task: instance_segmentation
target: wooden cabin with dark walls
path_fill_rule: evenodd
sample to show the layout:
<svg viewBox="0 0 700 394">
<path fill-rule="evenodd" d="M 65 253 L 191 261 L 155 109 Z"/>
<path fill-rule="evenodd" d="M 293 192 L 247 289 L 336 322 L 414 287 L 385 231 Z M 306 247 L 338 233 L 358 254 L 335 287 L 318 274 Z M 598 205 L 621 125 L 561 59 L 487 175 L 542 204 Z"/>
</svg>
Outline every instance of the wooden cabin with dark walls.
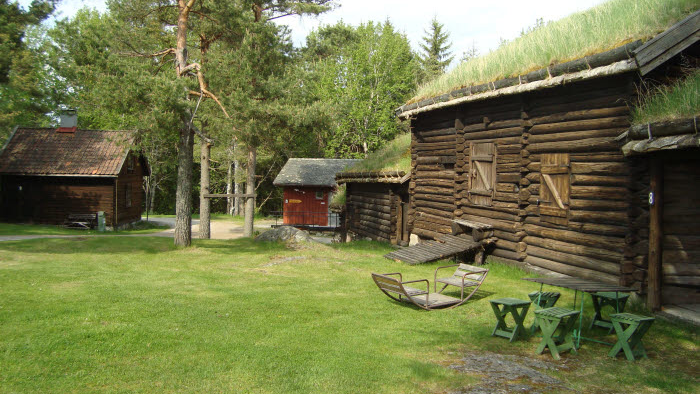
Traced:
<svg viewBox="0 0 700 394">
<path fill-rule="evenodd" d="M 378 241 L 390 242 L 395 245 L 408 245 L 410 234 L 408 230 L 407 221 L 409 213 L 408 181 L 411 175 L 403 171 L 350 171 L 336 174 L 336 180 L 339 184 L 346 184 L 345 227 L 350 238 L 367 238 Z"/>
<path fill-rule="evenodd" d="M 71 214 L 95 214 L 99 211 L 104 211 L 106 226 L 117 227 L 141 220 L 143 200 L 143 177 L 150 175 L 147 160 L 132 149 L 136 132 L 130 131 L 81 130 L 74 126 L 68 127 L 62 126 L 57 129 L 16 127 L 0 154 L 0 218 L 4 221 L 30 223 L 63 224 Z"/>
<path fill-rule="evenodd" d="M 674 71 L 687 66 L 697 67 L 700 13 L 696 12 L 645 43 L 635 41 L 610 50 L 512 77 L 463 88 L 435 97 L 407 104 L 397 110 L 397 116 L 411 121 L 412 143 L 412 165 L 409 189 L 413 215 L 409 220 L 410 231 L 424 239 L 434 239 L 441 234 L 452 233 L 457 222 L 489 226 L 497 240 L 491 253 L 494 257 L 519 265 L 537 267 L 567 275 L 629 285 L 643 293 L 647 286 L 647 266 L 636 259 L 648 252 L 649 241 L 641 241 L 648 233 L 635 230 L 649 227 L 648 216 L 640 206 L 646 200 L 647 188 L 639 177 L 645 172 L 623 154 L 620 135 L 630 127 L 630 110 L 637 104 L 639 92 L 650 80 L 672 82 Z M 692 177 L 693 165 L 686 165 L 682 171 Z"/>
<path fill-rule="evenodd" d="M 361 161 L 354 159 L 290 158 L 272 183 L 276 186 L 283 187 L 283 224 L 301 227 L 336 227 L 334 217 L 330 210 L 330 203 L 337 186 L 334 175 Z"/>
</svg>

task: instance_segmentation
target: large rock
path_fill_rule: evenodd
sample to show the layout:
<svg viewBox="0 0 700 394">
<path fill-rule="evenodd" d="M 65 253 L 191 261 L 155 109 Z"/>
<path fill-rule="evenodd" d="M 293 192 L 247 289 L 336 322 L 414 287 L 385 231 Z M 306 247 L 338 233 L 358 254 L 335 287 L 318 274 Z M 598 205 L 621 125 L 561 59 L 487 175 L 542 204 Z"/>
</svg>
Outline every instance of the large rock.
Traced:
<svg viewBox="0 0 700 394">
<path fill-rule="evenodd" d="M 283 242 L 290 242 L 294 243 L 309 242 L 313 241 L 308 232 L 289 226 L 282 226 L 266 231 L 255 238 L 256 241 Z"/>
</svg>

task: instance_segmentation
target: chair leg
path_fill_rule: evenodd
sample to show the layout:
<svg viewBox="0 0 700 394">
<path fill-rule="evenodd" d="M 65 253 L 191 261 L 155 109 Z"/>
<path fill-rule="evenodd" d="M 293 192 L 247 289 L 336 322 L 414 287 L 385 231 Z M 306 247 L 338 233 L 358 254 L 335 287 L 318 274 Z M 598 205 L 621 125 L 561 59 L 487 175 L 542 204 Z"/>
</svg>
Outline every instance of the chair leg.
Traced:
<svg viewBox="0 0 700 394">
<path fill-rule="evenodd" d="M 540 323 L 540 327 L 542 331 L 542 340 L 538 346 L 536 350 L 536 354 L 541 354 L 548 347 L 554 359 L 559 360 L 560 358 L 559 352 L 556 344 L 554 335 L 560 321 L 559 319 L 550 320 L 548 319 L 541 319 Z"/>
</svg>

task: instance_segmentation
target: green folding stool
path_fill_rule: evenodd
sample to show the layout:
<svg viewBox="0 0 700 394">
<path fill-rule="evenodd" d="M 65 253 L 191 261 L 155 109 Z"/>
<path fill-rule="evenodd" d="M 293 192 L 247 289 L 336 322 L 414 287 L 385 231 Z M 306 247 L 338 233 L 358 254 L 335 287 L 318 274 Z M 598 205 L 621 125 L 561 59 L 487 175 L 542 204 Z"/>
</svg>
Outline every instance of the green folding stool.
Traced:
<svg viewBox="0 0 700 394">
<path fill-rule="evenodd" d="M 539 318 L 540 326 L 543 335 L 542 340 L 535 353 L 540 354 L 548 347 L 554 359 L 560 360 L 560 352 L 569 350 L 576 355 L 576 349 L 573 336 L 573 328 L 581 312 L 559 307 L 552 307 L 535 311 L 535 315 Z"/>
<path fill-rule="evenodd" d="M 608 329 L 611 333 L 613 330 L 613 326 L 611 321 L 603 318 L 602 313 L 603 308 L 607 306 L 612 307 L 614 313 L 622 313 L 629 298 L 629 294 L 616 292 L 597 292 L 595 293 L 591 293 L 591 296 L 595 312 L 594 316 L 591 322 L 590 329 L 591 329 L 595 326 Z"/>
<path fill-rule="evenodd" d="M 499 298 L 501 299 L 490 300 L 491 305 L 497 320 L 497 324 L 492 333 L 492 336 L 500 336 L 508 339 L 511 343 L 519 337 L 528 338 L 528 333 L 524 326 L 524 320 L 531 303 L 532 302 L 513 298 Z M 514 327 L 508 327 L 505 320 L 508 314 L 511 314 L 515 323 Z"/>
<path fill-rule="evenodd" d="M 545 292 L 535 291 L 528 294 L 528 296 L 535 306 L 536 310 L 553 307 L 557 301 L 560 297 L 560 292 Z M 535 318 L 533 323 L 530 328 L 530 335 L 535 334 L 540 325 L 539 318 L 535 313 Z"/>
<path fill-rule="evenodd" d="M 616 357 L 619 352 L 623 351 L 626 357 L 629 361 L 633 361 L 637 357 L 648 358 L 641 340 L 644 335 L 648 331 L 655 319 L 656 318 L 636 315 L 628 313 L 611 314 L 612 324 L 618 338 L 617 342 L 613 347 L 609 353 L 609 357 Z"/>
</svg>

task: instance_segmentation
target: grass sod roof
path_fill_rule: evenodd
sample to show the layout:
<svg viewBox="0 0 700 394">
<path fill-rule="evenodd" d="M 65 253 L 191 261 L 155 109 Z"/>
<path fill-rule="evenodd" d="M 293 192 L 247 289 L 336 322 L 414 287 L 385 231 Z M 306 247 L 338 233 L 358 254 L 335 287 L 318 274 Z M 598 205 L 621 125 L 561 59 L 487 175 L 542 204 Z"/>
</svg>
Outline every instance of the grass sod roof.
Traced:
<svg viewBox="0 0 700 394">
<path fill-rule="evenodd" d="M 411 166 L 410 148 L 411 138 L 410 133 L 405 133 L 398 136 L 378 150 L 369 154 L 367 158 L 347 169 L 348 172 L 377 172 L 402 171 L 406 173 L 410 172 Z"/>
<path fill-rule="evenodd" d="M 659 87 L 652 90 L 642 98 L 641 105 L 634 107 L 632 111 L 632 123 L 636 125 L 694 117 L 700 115 L 700 70 L 696 70 L 685 78 L 672 85 Z"/>
<path fill-rule="evenodd" d="M 574 61 L 595 54 L 599 54 L 638 40 L 646 40 L 653 37 L 700 8 L 700 0 L 612 0 L 603 4 L 550 23 L 512 41 L 485 55 L 461 64 L 449 73 L 443 75 L 419 88 L 414 98 L 409 101 L 409 105 L 414 105 L 421 101 L 473 86 L 487 85 L 482 90 L 489 90 L 488 84 L 497 81 L 513 79 L 518 83 L 519 77 L 537 70 L 548 72 L 547 67 Z"/>
</svg>

